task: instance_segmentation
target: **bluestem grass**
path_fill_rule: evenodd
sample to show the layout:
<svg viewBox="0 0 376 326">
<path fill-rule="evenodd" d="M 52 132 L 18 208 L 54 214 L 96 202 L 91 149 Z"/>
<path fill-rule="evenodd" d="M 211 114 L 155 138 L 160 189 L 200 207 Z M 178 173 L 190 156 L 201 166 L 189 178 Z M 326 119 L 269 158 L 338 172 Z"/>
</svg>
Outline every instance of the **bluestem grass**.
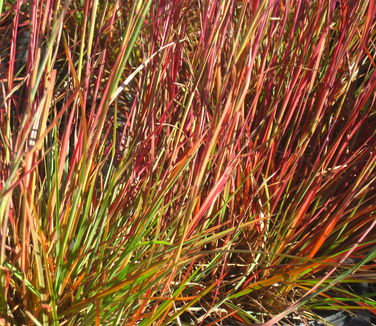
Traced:
<svg viewBox="0 0 376 326">
<path fill-rule="evenodd" d="M 184 0 L 132 1 L 13 1 L 0 2 L 0 55 L 0 166 L 1 282 L 0 315 L 1 323 L 55 325 L 164 325 L 180 323 L 219 324 L 231 321 L 248 324 L 271 324 L 284 319 L 312 317 L 314 309 L 375 310 L 375 297 L 355 293 L 348 284 L 374 283 L 375 219 L 375 67 L 375 1 L 188 1 Z M 18 64 L 28 55 L 24 67 Z"/>
</svg>

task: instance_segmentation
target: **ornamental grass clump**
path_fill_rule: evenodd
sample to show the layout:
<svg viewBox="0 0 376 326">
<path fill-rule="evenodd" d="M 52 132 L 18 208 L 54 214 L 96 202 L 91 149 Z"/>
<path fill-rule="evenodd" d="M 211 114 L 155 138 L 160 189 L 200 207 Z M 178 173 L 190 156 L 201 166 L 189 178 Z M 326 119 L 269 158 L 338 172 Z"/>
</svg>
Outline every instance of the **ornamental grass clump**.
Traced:
<svg viewBox="0 0 376 326">
<path fill-rule="evenodd" d="M 376 1 L 294 0 L 195 1 L 179 0 L 86 1 L 71 0 L 0 1 L 0 245 L 0 325 L 246 325 L 302 322 L 320 318 L 318 310 L 344 311 L 350 314 L 363 310 L 375 315 L 376 251 L 375 187 Z M 358 284 L 368 284 L 371 290 L 362 294 L 354 290 Z"/>
</svg>

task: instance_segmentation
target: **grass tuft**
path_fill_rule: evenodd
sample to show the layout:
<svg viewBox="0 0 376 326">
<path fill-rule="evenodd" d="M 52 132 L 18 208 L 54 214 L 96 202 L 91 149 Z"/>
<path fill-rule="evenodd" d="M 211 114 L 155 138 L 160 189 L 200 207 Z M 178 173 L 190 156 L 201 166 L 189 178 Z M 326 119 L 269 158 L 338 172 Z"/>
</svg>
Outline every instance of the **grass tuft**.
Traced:
<svg viewBox="0 0 376 326">
<path fill-rule="evenodd" d="M 0 234 L 0 300 L 0 325 L 225 325 L 230 322 L 241 325 L 286 323 L 317 318 L 317 310 L 367 311 L 376 314 L 375 291 L 367 293 L 356 290 L 363 284 L 375 290 L 376 256 L 375 199 L 376 1 L 364 1 L 276 1 L 258 0 L 240 1 L 134 0 L 130 1 L 24 0 L 0 1 Z"/>
</svg>

